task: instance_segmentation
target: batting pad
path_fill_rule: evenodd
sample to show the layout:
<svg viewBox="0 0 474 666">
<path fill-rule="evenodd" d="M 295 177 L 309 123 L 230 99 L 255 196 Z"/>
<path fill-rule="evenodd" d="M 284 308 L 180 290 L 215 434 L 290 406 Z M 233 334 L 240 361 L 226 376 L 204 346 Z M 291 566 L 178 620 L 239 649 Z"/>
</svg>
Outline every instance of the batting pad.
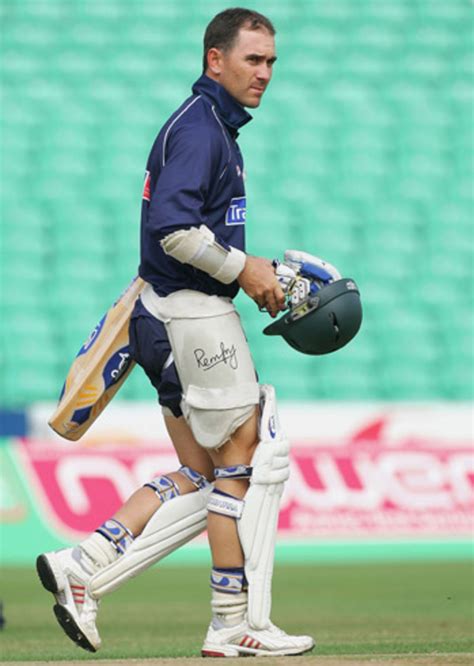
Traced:
<svg viewBox="0 0 474 666">
<path fill-rule="evenodd" d="M 92 597 L 98 599 L 115 590 L 126 581 L 137 575 L 175 550 L 182 545 L 198 535 L 207 527 L 207 503 L 213 487 L 210 483 L 208 487 L 183 495 L 174 498 L 162 504 L 149 520 L 142 533 L 136 538 L 123 555 L 114 562 L 92 576 L 89 582 L 89 591 Z"/>
<path fill-rule="evenodd" d="M 257 629 L 266 629 L 270 623 L 271 601 L 271 587 L 277 526 L 281 496 L 283 491 L 284 483 L 289 478 L 289 442 L 282 433 L 276 409 L 275 392 L 272 386 L 261 385 L 261 414 L 259 430 L 259 442 L 251 462 L 253 470 L 249 488 L 244 498 L 244 506 L 242 516 L 237 522 L 239 536 L 245 558 L 245 571 L 248 582 L 248 620 L 251 627 Z"/>
</svg>

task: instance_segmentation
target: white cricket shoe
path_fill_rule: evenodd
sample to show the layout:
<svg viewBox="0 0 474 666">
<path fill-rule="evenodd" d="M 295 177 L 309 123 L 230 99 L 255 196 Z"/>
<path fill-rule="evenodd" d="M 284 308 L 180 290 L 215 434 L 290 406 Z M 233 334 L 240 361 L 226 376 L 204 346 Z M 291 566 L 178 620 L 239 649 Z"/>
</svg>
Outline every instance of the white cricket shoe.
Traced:
<svg viewBox="0 0 474 666">
<path fill-rule="evenodd" d="M 259 630 L 252 629 L 247 622 L 244 621 L 235 627 L 224 627 L 220 629 L 214 629 L 211 622 L 201 653 L 203 657 L 221 657 L 258 656 L 274 656 L 297 655 L 310 651 L 316 643 L 310 636 L 297 636 L 289 635 L 271 623 L 267 629 Z"/>
<path fill-rule="evenodd" d="M 82 648 L 91 652 L 95 652 L 100 648 L 101 640 L 96 625 L 96 617 L 98 609 L 98 602 L 89 595 L 87 586 L 90 576 L 81 565 L 78 560 L 78 549 L 69 548 L 40 555 L 37 559 L 36 566 L 39 577 L 44 588 L 53 594 L 56 600 L 53 610 L 60 625 L 69 638 Z"/>
</svg>

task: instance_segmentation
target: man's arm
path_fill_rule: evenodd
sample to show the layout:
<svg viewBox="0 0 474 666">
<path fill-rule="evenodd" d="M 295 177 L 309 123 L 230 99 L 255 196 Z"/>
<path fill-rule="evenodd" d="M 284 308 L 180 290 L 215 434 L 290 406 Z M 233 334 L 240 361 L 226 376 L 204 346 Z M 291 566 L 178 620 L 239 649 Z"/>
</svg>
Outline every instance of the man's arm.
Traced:
<svg viewBox="0 0 474 666">
<path fill-rule="evenodd" d="M 214 235 L 204 224 L 197 228 L 181 229 L 165 236 L 161 241 L 161 245 L 165 253 L 182 263 L 188 264 L 206 273 L 225 284 L 237 280 L 246 293 L 262 308 L 266 309 L 274 318 L 279 311 L 285 309 L 285 299 L 283 291 L 276 277 L 274 267 L 270 261 L 266 259 L 247 255 L 243 252 L 229 246 L 225 247 L 216 239 Z"/>
<path fill-rule="evenodd" d="M 165 252 L 182 263 L 187 263 L 205 272 L 226 285 L 237 279 L 243 290 L 261 307 L 267 309 L 273 317 L 284 308 L 284 295 L 270 260 L 246 255 L 240 250 L 230 246 L 208 229 L 202 211 L 211 180 L 215 177 L 216 157 L 212 134 L 201 137 L 193 128 L 181 128 L 172 138 L 169 148 L 169 155 L 158 180 L 156 191 L 152 197 L 149 218 L 153 233 L 160 242 Z"/>
<path fill-rule="evenodd" d="M 183 126 L 173 130 L 168 139 L 165 159 L 153 191 L 147 216 L 147 226 L 153 237 L 158 241 L 171 232 L 180 229 L 187 229 L 207 224 L 207 217 L 203 212 L 211 184 L 216 177 L 219 166 L 219 143 L 212 132 L 202 131 L 200 127 Z"/>
</svg>

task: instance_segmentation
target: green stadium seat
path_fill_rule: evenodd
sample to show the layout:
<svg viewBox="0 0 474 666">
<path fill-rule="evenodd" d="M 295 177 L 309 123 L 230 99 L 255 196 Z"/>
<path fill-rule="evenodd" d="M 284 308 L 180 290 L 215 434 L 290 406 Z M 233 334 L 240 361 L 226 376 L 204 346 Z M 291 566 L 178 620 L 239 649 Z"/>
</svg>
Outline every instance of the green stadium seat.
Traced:
<svg viewBox="0 0 474 666">
<path fill-rule="evenodd" d="M 8 367 L 2 368 L 2 377 L 0 381 L 0 399 L 3 405 L 7 407 L 19 407 L 26 406 L 36 401 L 41 401 L 55 399 L 59 394 L 56 379 L 53 374 L 45 374 L 44 368 L 38 370 L 27 366 L 21 367 Z"/>
<path fill-rule="evenodd" d="M 377 372 L 379 379 L 379 389 L 381 397 L 386 399 L 413 400 L 419 401 L 439 398 L 443 393 L 443 387 L 436 370 L 436 366 L 417 364 L 413 365 L 401 363 L 398 359 L 392 361 L 385 362 L 379 367 Z"/>
<path fill-rule="evenodd" d="M 260 382 L 273 385 L 276 390 L 278 398 L 282 400 L 295 400 L 302 395 L 309 397 L 309 394 L 312 389 L 312 377 L 302 371 L 294 365 L 289 367 L 292 369 L 282 372 L 283 366 L 274 362 L 267 361 L 258 363 L 258 373 Z"/>
<path fill-rule="evenodd" d="M 459 399 L 459 396 L 471 401 L 474 399 L 474 362 L 471 355 L 470 361 L 456 359 L 452 362 L 443 366 L 440 373 L 440 381 L 442 384 L 447 398 Z"/>
<path fill-rule="evenodd" d="M 348 369 L 344 376 L 345 380 L 326 384 L 326 399 L 335 400 L 363 401 L 377 399 L 380 395 L 380 390 L 375 371 L 365 364 L 359 368 L 351 362 Z M 319 398 L 317 390 L 312 397 L 316 400 Z"/>
<path fill-rule="evenodd" d="M 280 340 L 263 337 L 261 330 L 269 320 L 243 295 L 238 302 L 261 379 L 276 384 L 280 397 L 288 399 L 469 399 L 472 395 L 472 277 L 474 254 L 472 224 L 474 201 L 472 182 L 472 29 L 469 3 L 462 1 L 393 2 L 322 0 L 316 3 L 273 3 L 270 14 L 276 24 L 279 61 L 264 103 L 239 139 L 247 165 L 248 250 L 256 255 L 281 257 L 285 248 L 303 248 L 331 261 L 360 284 L 365 317 L 360 335 L 343 351 L 323 358 L 303 357 Z M 2 235 L 0 241 L 1 328 L 12 332 L 3 345 L 0 404 L 24 405 L 33 400 L 55 399 L 70 361 L 93 326 L 138 270 L 140 203 L 144 169 L 151 144 L 162 124 L 187 94 L 200 69 L 201 34 L 211 15 L 221 9 L 219 3 L 138 2 L 131 7 L 120 1 L 67 3 L 55 1 L 3 3 L 0 10 L 2 22 Z M 152 399 L 153 392 L 142 372 L 136 372 L 120 393 L 126 399 Z"/>
</svg>

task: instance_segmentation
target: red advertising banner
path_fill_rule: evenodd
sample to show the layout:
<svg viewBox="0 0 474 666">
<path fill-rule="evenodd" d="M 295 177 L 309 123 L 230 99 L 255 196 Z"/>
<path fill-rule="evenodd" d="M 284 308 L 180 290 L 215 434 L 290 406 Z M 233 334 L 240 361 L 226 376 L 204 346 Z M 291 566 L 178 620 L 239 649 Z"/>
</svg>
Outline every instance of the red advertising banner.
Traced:
<svg viewBox="0 0 474 666">
<path fill-rule="evenodd" d="M 412 538 L 449 537 L 467 537 L 472 534 L 474 509 L 474 455 L 468 431 L 458 427 L 454 437 L 423 435 L 416 427 L 411 435 L 405 427 L 397 429 L 386 414 L 365 421 L 360 415 L 354 420 L 356 427 L 352 432 L 344 425 L 345 434 L 339 438 L 319 436 L 292 438 L 291 474 L 283 496 L 279 527 L 281 535 L 287 538 L 365 538 L 408 537 Z M 155 475 L 176 469 L 178 464 L 170 443 L 162 439 L 154 446 L 148 441 L 114 445 L 103 441 L 92 446 L 47 440 L 29 439 L 18 442 L 23 467 L 33 492 L 45 510 L 47 519 L 63 534 L 87 533 L 111 515 L 134 490 Z"/>
</svg>

